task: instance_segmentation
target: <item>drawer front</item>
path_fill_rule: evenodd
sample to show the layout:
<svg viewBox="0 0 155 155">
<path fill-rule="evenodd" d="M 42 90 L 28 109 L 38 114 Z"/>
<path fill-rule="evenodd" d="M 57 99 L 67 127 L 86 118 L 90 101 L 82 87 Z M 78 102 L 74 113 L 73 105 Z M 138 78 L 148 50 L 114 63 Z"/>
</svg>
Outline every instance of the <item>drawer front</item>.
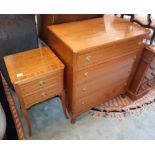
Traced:
<svg viewBox="0 0 155 155">
<path fill-rule="evenodd" d="M 128 78 L 130 73 L 129 71 L 129 67 L 127 66 L 128 67 L 124 67 L 120 68 L 117 72 L 112 71 L 111 73 L 107 74 L 103 74 L 102 76 L 95 79 L 91 81 L 88 81 L 87 83 L 79 85 L 76 88 L 76 97 L 77 99 L 81 97 L 83 97 L 89 94 L 93 94 L 94 92 L 104 88 L 106 88 L 112 85 L 115 85 L 116 83 L 122 81 L 120 80 L 124 80 L 123 86 L 127 86 Z"/>
<path fill-rule="evenodd" d="M 117 74 L 121 68 L 122 69 L 123 69 L 124 71 L 123 75 L 124 74 L 128 76 L 127 72 L 130 72 L 133 64 L 136 58 L 136 53 L 132 53 L 132 54 L 127 55 L 116 59 L 108 62 L 93 66 L 94 67 L 90 67 L 86 69 L 80 70 L 82 71 L 77 72 L 76 83 L 77 84 L 81 84 L 87 82 L 91 80 L 93 80 L 99 77 L 103 77 L 115 73 Z M 124 69 L 125 69 L 127 70 L 125 71 Z M 120 71 L 122 72 L 122 70 Z"/>
<path fill-rule="evenodd" d="M 60 85 L 62 84 L 63 72 L 61 72 L 63 71 L 59 72 L 43 76 L 28 82 L 24 82 L 26 83 L 20 85 L 20 89 L 22 93 L 22 95 L 25 95 L 33 93 L 34 91 L 38 91 L 38 90 L 47 88 L 47 87 L 56 85 Z"/>
<path fill-rule="evenodd" d="M 43 101 L 47 100 L 48 99 L 57 95 L 58 95 L 58 92 L 59 94 L 61 89 L 57 86 L 59 85 L 52 85 L 54 86 L 44 89 L 42 89 L 34 93 L 29 95 L 23 96 L 23 100 L 26 107 L 27 108 L 31 107 L 31 106 Z"/>
<path fill-rule="evenodd" d="M 98 64 L 106 61 L 113 58 L 118 57 L 131 53 L 135 51 L 138 51 L 141 47 L 141 45 L 139 45 L 140 40 L 133 40 L 133 41 L 117 43 L 110 46 L 97 48 L 97 49 L 90 51 L 85 54 L 82 54 L 78 55 L 77 61 L 77 65 L 79 69 L 80 69 L 86 66 L 91 65 Z"/>
<path fill-rule="evenodd" d="M 114 84 L 115 85 L 110 85 L 109 87 L 100 89 L 101 90 L 95 91 L 95 92 L 88 95 L 79 99 L 78 98 L 76 102 L 73 106 L 73 111 L 75 114 L 79 114 L 83 112 L 87 111 L 96 106 L 103 103 L 108 100 L 114 97 L 124 93 L 124 90 L 126 86 L 124 86 L 125 80 L 124 82 L 123 80 L 119 82 Z"/>
</svg>

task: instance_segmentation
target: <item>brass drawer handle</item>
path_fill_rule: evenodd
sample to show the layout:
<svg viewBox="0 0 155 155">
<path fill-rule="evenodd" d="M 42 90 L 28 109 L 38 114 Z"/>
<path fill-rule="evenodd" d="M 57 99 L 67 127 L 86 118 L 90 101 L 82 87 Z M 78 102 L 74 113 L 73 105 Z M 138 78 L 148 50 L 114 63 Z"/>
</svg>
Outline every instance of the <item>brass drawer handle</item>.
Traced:
<svg viewBox="0 0 155 155">
<path fill-rule="evenodd" d="M 86 77 L 88 77 L 88 72 L 85 72 L 84 75 Z"/>
<path fill-rule="evenodd" d="M 92 56 L 88 55 L 90 56 L 86 56 L 85 60 L 88 62 L 91 62 Z"/>
<path fill-rule="evenodd" d="M 85 103 L 85 101 L 82 101 L 81 104 L 84 105 Z"/>
<path fill-rule="evenodd" d="M 86 88 L 83 88 L 82 91 L 85 92 L 86 90 Z"/>
<path fill-rule="evenodd" d="M 45 82 L 41 80 L 40 82 L 39 80 L 39 85 L 42 86 L 46 83 Z"/>
<path fill-rule="evenodd" d="M 143 44 L 143 40 L 139 41 L 138 45 L 142 45 Z"/>
<path fill-rule="evenodd" d="M 47 95 L 44 91 L 42 94 L 41 92 L 41 96 L 44 97 Z"/>
</svg>

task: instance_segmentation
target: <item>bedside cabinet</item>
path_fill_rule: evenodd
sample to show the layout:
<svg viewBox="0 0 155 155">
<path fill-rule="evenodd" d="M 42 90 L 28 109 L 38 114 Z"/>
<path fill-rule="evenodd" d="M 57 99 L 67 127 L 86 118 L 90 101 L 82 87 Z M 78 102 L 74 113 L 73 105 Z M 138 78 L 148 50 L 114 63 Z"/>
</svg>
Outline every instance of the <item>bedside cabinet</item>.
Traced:
<svg viewBox="0 0 155 155">
<path fill-rule="evenodd" d="M 16 54 L 5 56 L 4 59 L 10 78 L 11 82 L 13 85 L 17 95 L 24 115 L 26 119 L 29 130 L 29 135 L 31 135 L 31 128 L 30 121 L 27 110 L 28 109 L 32 106 L 39 103 L 56 96 L 60 96 L 62 100 L 62 105 L 63 111 L 66 117 L 67 117 L 66 110 L 66 102 L 64 88 L 64 66 L 63 64 L 50 49 L 46 46 L 44 47 L 27 51 Z"/>
<path fill-rule="evenodd" d="M 130 88 L 128 93 L 130 97 L 130 98 L 134 100 L 139 98 L 146 94 L 154 85 L 155 83 L 155 46 L 146 46 L 143 52 L 143 54 L 141 58 L 140 62 L 136 71 L 136 73 L 132 82 L 132 84 Z"/>
</svg>

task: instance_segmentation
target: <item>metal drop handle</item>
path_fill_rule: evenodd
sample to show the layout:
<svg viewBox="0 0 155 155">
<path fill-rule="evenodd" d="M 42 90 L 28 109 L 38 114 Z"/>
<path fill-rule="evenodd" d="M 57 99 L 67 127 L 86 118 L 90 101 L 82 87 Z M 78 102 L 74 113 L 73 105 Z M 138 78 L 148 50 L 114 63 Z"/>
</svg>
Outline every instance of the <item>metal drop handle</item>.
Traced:
<svg viewBox="0 0 155 155">
<path fill-rule="evenodd" d="M 84 105 L 85 103 L 85 101 L 82 101 L 81 104 Z"/>
<path fill-rule="evenodd" d="M 88 77 L 88 72 L 85 72 L 84 75 L 86 77 Z"/>
<path fill-rule="evenodd" d="M 42 94 L 41 92 L 41 96 L 45 97 L 47 95 L 44 91 Z"/>
<path fill-rule="evenodd" d="M 42 86 L 46 83 L 44 81 L 40 81 L 39 84 L 41 86 Z"/>
<path fill-rule="evenodd" d="M 85 92 L 86 90 L 86 88 L 83 88 L 82 91 Z"/>
<path fill-rule="evenodd" d="M 92 56 L 88 55 L 90 56 L 86 56 L 85 60 L 88 62 L 91 62 Z"/>
</svg>

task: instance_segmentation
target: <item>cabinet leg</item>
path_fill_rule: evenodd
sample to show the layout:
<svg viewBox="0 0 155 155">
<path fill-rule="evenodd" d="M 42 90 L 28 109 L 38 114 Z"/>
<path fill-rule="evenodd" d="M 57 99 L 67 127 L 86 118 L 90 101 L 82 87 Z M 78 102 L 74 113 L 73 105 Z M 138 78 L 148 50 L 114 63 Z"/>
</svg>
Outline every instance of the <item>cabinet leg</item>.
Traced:
<svg viewBox="0 0 155 155">
<path fill-rule="evenodd" d="M 71 123 L 74 124 L 75 124 L 76 120 L 76 116 L 71 116 Z"/>
<path fill-rule="evenodd" d="M 33 135 L 32 134 L 31 124 L 30 121 L 27 110 L 25 108 L 21 108 L 23 109 L 23 111 L 26 121 L 28 128 L 29 132 L 29 136 Z"/>
<path fill-rule="evenodd" d="M 62 108 L 65 116 L 68 120 L 68 117 L 66 107 L 66 99 L 65 92 L 63 91 L 60 97 L 61 97 L 62 103 Z"/>
</svg>

